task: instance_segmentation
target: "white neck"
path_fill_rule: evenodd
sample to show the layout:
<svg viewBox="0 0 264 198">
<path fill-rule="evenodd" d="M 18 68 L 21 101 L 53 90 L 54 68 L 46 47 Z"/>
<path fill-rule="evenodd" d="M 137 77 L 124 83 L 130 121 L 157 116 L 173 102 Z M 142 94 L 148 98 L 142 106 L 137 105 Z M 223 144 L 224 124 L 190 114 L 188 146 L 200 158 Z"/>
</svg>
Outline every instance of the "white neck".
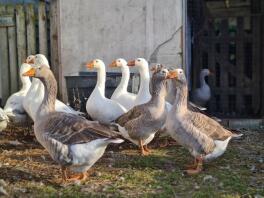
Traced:
<svg viewBox="0 0 264 198">
<path fill-rule="evenodd" d="M 147 94 L 150 95 L 149 87 L 150 77 L 149 71 L 148 67 L 146 68 L 141 68 L 139 69 L 140 75 L 140 86 L 139 90 L 138 95 L 141 95 L 139 96 Z"/>
<path fill-rule="evenodd" d="M 130 76 L 130 72 L 128 66 L 122 66 L 121 69 L 122 73 L 122 77 L 120 82 L 117 88 L 115 89 L 119 92 L 126 92 L 127 90 L 129 80 Z"/>
<path fill-rule="evenodd" d="M 100 68 L 97 68 L 97 81 L 96 88 L 98 88 L 98 89 L 103 96 L 105 95 L 105 88 L 106 74 L 105 67 L 104 63 L 101 67 L 100 65 Z"/>
<path fill-rule="evenodd" d="M 30 81 L 29 77 L 25 76 L 22 76 L 22 74 L 20 74 L 20 78 L 22 83 L 22 86 L 21 91 L 28 91 L 31 85 L 31 81 Z"/>
<path fill-rule="evenodd" d="M 202 87 L 207 84 L 205 80 L 205 78 L 207 75 L 206 74 L 201 72 L 200 75 L 200 87 Z"/>
</svg>

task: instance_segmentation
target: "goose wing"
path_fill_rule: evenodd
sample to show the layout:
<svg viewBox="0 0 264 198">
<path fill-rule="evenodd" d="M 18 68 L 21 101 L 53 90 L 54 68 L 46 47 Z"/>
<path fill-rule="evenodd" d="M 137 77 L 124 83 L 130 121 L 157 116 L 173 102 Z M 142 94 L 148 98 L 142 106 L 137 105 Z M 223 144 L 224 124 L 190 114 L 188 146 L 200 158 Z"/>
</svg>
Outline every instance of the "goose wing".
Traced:
<svg viewBox="0 0 264 198">
<path fill-rule="evenodd" d="M 117 132 L 111 131 L 109 127 L 102 125 L 97 122 L 90 121 L 80 116 L 77 116 L 72 114 L 68 114 L 60 112 L 54 112 L 44 119 L 38 127 L 41 131 L 45 131 L 49 137 L 58 141 L 62 143 L 70 145 L 80 143 L 85 143 L 100 138 L 116 138 L 121 137 Z"/>
<path fill-rule="evenodd" d="M 224 140 L 231 136 L 232 136 L 232 134 L 231 132 L 227 130 L 216 121 L 205 115 L 201 113 L 197 112 L 190 112 L 189 115 L 190 120 L 193 125 L 198 129 L 207 135 L 215 140 Z"/>
<path fill-rule="evenodd" d="M 122 115 L 114 121 L 117 123 L 121 126 L 123 127 L 126 123 L 132 121 L 134 119 L 136 119 L 141 116 L 143 112 L 142 105 L 139 105 L 134 107 L 126 113 Z"/>
</svg>

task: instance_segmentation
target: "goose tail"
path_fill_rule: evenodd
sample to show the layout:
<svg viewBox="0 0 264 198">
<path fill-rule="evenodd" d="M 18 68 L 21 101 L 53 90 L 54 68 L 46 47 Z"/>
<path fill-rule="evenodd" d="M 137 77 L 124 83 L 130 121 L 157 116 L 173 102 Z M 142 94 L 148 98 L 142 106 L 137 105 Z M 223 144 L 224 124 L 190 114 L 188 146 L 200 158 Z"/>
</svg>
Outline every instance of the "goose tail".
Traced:
<svg viewBox="0 0 264 198">
<path fill-rule="evenodd" d="M 120 143 L 124 142 L 124 140 L 119 138 L 111 138 L 104 140 L 108 143 L 120 144 Z"/>
<path fill-rule="evenodd" d="M 232 138 L 237 138 L 237 139 L 242 137 L 244 135 L 242 133 L 238 134 L 233 133 L 232 136 Z"/>
</svg>

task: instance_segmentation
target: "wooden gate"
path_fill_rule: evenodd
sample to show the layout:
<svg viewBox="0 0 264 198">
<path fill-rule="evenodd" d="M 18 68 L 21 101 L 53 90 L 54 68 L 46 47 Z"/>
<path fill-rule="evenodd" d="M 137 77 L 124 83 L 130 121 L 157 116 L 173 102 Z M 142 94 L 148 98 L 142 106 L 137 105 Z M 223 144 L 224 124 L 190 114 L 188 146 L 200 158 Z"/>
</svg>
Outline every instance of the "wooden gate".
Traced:
<svg viewBox="0 0 264 198">
<path fill-rule="evenodd" d="M 258 116 L 260 112 L 261 102 L 261 84 L 260 80 L 261 76 L 261 48 L 260 44 L 261 38 L 260 32 L 261 24 L 261 0 L 235 0 L 231 1 L 203 1 L 203 12 L 200 16 L 196 16 L 196 19 L 203 17 L 202 22 L 198 20 L 196 25 L 193 17 L 193 26 L 200 26 L 194 29 L 193 58 L 193 88 L 198 86 L 199 73 L 202 68 L 208 68 L 214 71 L 214 76 L 207 78 L 212 91 L 212 97 L 209 103 L 209 109 L 211 113 L 221 117 L 247 117 Z"/>
<path fill-rule="evenodd" d="M 49 51 L 48 26 L 49 20 L 48 18 L 49 14 L 48 9 L 49 11 L 48 5 L 44 2 L 40 2 L 37 4 L 11 5 L 6 5 L 0 4 L 0 99 L 2 96 L 2 104 L 4 104 L 7 98 L 13 93 L 18 90 L 20 86 L 19 73 L 19 67 L 24 61 L 27 56 L 31 54 L 41 53 L 49 56 Z"/>
</svg>

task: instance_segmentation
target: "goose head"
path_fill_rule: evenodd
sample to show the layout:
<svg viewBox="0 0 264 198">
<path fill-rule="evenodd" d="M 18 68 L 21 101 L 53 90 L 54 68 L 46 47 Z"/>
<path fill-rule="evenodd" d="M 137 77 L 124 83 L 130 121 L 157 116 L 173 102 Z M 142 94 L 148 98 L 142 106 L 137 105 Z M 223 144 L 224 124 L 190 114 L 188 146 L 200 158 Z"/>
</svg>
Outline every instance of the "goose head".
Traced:
<svg viewBox="0 0 264 198">
<path fill-rule="evenodd" d="M 187 82 L 183 69 L 176 69 L 171 71 L 170 70 L 169 78 L 173 79 L 174 78 L 177 82 L 177 84 L 182 85 L 180 84 L 184 85 L 188 83 Z"/>
<path fill-rule="evenodd" d="M 52 73 L 48 66 L 46 65 L 40 65 L 42 66 L 32 67 L 27 71 L 24 74 L 23 72 L 23 76 L 34 77 L 34 78 L 38 78 L 43 80 L 44 79 L 48 79 L 49 77 Z"/>
<path fill-rule="evenodd" d="M 41 54 L 36 54 L 34 58 L 34 65 L 37 66 L 42 66 L 40 65 L 45 66 L 49 68 L 50 68 L 49 63 L 45 55 Z"/>
<path fill-rule="evenodd" d="M 136 66 L 140 69 L 139 70 L 143 69 L 141 70 L 145 70 L 147 69 L 148 71 L 148 62 L 143 58 L 138 58 L 134 60 L 131 60 L 126 64 L 131 67 L 132 66 Z"/>
<path fill-rule="evenodd" d="M 98 69 L 105 67 L 105 65 L 103 61 L 99 59 L 95 59 L 91 61 L 86 64 L 86 67 L 89 69 L 95 69 L 93 68 Z"/>
<path fill-rule="evenodd" d="M 34 64 L 34 62 L 35 56 L 33 55 L 29 55 L 26 59 L 24 63 L 30 64 Z"/>
<path fill-rule="evenodd" d="M 202 69 L 200 73 L 200 75 L 204 77 L 207 76 L 212 75 L 212 72 L 208 69 Z"/>
<path fill-rule="evenodd" d="M 119 58 L 115 60 L 109 65 L 109 67 L 116 68 L 116 67 L 119 68 L 127 67 L 127 61 L 125 59 Z"/>
<path fill-rule="evenodd" d="M 27 63 L 23 63 L 20 67 L 20 76 L 23 77 L 23 73 L 24 73 L 31 69 L 33 67 L 31 65 Z"/>
</svg>

